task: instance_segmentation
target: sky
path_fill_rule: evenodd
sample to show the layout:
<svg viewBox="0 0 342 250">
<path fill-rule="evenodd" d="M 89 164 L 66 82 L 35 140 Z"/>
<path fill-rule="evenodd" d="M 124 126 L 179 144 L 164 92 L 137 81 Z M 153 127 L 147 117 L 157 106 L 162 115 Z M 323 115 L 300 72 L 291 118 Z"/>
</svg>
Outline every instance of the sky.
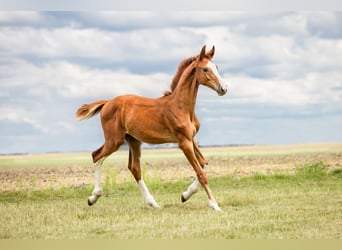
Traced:
<svg viewBox="0 0 342 250">
<path fill-rule="evenodd" d="M 196 138 L 200 145 L 260 144 L 265 145 L 282 145 L 302 143 L 333 142 L 342 142 L 342 12 L 334 11 L 152 11 L 0 11 L 0 154 L 15 153 L 63 152 L 78 151 L 92 151 L 104 144 L 99 116 L 80 122 L 75 119 L 75 112 L 82 104 L 126 94 L 134 94 L 154 98 L 160 97 L 169 85 L 180 61 L 190 56 L 197 55 L 204 44 L 210 49 L 215 44 L 216 51 L 213 61 L 218 65 L 220 74 L 228 85 L 229 91 L 225 96 L 220 97 L 213 91 L 205 87 L 199 89 L 196 111 L 201 122 L 201 128 Z"/>
</svg>

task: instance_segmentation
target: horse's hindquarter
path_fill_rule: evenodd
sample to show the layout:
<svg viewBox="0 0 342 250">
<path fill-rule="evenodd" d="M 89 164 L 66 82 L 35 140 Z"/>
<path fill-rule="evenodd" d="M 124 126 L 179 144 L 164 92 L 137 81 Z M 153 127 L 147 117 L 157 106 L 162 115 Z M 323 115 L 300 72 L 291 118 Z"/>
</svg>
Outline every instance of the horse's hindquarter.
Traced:
<svg viewBox="0 0 342 250">
<path fill-rule="evenodd" d="M 164 115 L 165 109 L 169 108 L 168 107 L 166 102 L 159 98 L 156 99 L 137 96 L 122 96 L 123 102 L 121 109 L 121 115 L 124 128 L 126 133 L 141 141 L 152 144 L 158 144 L 163 143 L 176 142 L 176 138 L 171 133 L 167 123 L 165 122 Z"/>
</svg>

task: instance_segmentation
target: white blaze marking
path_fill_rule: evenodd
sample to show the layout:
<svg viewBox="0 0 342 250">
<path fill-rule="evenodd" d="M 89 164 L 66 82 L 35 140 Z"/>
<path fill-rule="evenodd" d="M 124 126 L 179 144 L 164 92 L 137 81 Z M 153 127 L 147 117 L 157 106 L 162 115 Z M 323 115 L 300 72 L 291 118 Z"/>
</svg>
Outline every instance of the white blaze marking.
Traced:
<svg viewBox="0 0 342 250">
<path fill-rule="evenodd" d="M 218 72 L 216 65 L 213 62 L 209 61 L 208 60 L 207 66 L 212 70 L 214 74 L 218 79 L 220 83 L 221 86 L 227 86 L 224 83 L 223 79 L 222 78 Z"/>
</svg>

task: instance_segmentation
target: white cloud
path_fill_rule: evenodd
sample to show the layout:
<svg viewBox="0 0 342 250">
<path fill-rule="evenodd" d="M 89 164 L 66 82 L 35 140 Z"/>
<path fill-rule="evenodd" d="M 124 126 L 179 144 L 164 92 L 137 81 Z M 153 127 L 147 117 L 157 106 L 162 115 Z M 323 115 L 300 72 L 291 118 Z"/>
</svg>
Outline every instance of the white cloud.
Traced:
<svg viewBox="0 0 342 250">
<path fill-rule="evenodd" d="M 293 112 L 297 116 L 310 114 L 314 119 L 323 114 L 340 114 L 342 110 L 342 35 L 340 27 L 342 23 L 342 16 L 340 12 L 288 12 L 284 13 L 244 12 L 189 12 L 66 12 L 43 13 L 29 12 L 0 12 L 0 121 L 8 127 L 8 123 L 28 125 L 42 134 L 41 141 L 50 139 L 44 135 L 60 137 L 86 133 L 74 123 L 74 111 L 84 102 L 106 99 L 125 94 L 134 94 L 152 97 L 160 97 L 169 84 L 180 60 L 198 53 L 202 45 L 216 46 L 216 54 L 214 59 L 230 88 L 227 95 L 219 98 L 214 91 L 200 88 L 199 96 L 199 112 L 206 115 L 201 128 L 214 124 L 217 119 L 223 120 L 215 128 L 218 134 L 223 134 L 229 124 L 244 124 L 245 128 L 254 123 L 256 117 L 276 117 Z M 209 134 L 202 137 L 212 141 Z M 210 112 L 214 107 L 221 112 Z M 236 127 L 230 131 L 238 131 L 242 129 Z M 332 117 L 330 121 L 337 121 L 337 117 Z"/>
<path fill-rule="evenodd" d="M 156 61 L 182 58 L 184 55 L 189 56 L 186 52 L 191 51 L 194 44 L 197 48 L 195 53 L 200 50 L 201 43 L 198 43 L 198 38 L 190 33 L 183 29 L 174 29 L 162 28 L 156 31 L 152 29 L 136 30 L 124 32 L 103 30 L 90 28 L 75 28 L 71 27 L 45 28 L 19 27 L 15 28 L 9 27 L 0 27 L 0 48 L 5 56 L 32 56 L 44 59 L 66 58 L 100 59 L 105 62 L 140 61 Z"/>
<path fill-rule="evenodd" d="M 17 123 L 22 123 L 27 124 L 38 130 L 43 133 L 48 133 L 49 131 L 46 127 L 42 126 L 34 117 L 34 115 L 32 112 L 25 110 L 21 108 L 13 107 L 15 108 L 4 107 L 0 107 L 0 121 L 7 121 Z"/>
<path fill-rule="evenodd" d="M 329 109 L 336 109 L 338 110 L 342 108 L 342 104 L 340 104 L 342 100 L 342 73 L 338 72 L 329 72 L 327 73 L 309 73 L 304 77 L 289 81 L 288 80 L 270 79 L 260 79 L 243 76 L 225 75 L 225 79 L 229 79 L 230 83 L 230 94 L 233 99 L 228 99 L 228 102 L 235 103 L 245 103 L 243 104 L 261 103 L 271 105 L 294 106 L 309 106 L 314 104 L 325 105 L 329 105 Z"/>
<path fill-rule="evenodd" d="M 57 125 L 61 128 L 70 132 L 71 132 L 75 131 L 76 127 L 75 129 L 75 125 L 69 122 L 62 121 L 58 121 L 60 122 L 57 122 Z"/>
<path fill-rule="evenodd" d="M 39 66 L 23 61 L 15 61 L 10 65 L 0 66 L 0 70 L 6 73 L 6 81 L 1 85 L 0 89 L 8 92 L 12 89 L 20 88 L 30 96 L 39 96 L 46 95 L 50 96 L 58 94 L 65 97 L 99 98 L 104 96 L 109 97 L 126 94 L 131 94 L 146 95 L 152 97 L 157 97 L 162 95 L 163 90 L 168 89 L 172 76 L 162 73 L 157 73 L 140 75 L 128 72 L 123 70 L 115 71 L 104 69 L 89 68 L 64 61 L 55 61 Z"/>
<path fill-rule="evenodd" d="M 199 52 L 201 44 L 216 45 L 217 49 L 217 58 L 223 63 L 222 67 L 227 70 L 234 68 L 249 74 L 273 74 L 277 74 L 281 77 L 293 77 L 292 71 L 296 74 L 307 70 L 311 66 L 315 70 L 320 70 L 325 67 L 336 67 L 341 64 L 342 57 L 341 40 L 337 39 L 324 39 L 314 36 L 310 36 L 308 32 L 308 23 L 315 23 L 316 29 L 324 29 L 327 24 L 331 25 L 337 14 L 333 13 L 291 13 L 282 15 L 252 14 L 244 13 L 206 12 L 174 13 L 162 15 L 152 12 L 137 12 L 139 13 L 113 12 L 83 14 L 83 19 L 90 23 L 92 19 L 85 19 L 89 16 L 102 20 L 103 18 L 109 22 L 118 20 L 123 30 L 100 29 L 102 27 L 79 27 L 65 26 L 40 28 L 28 27 L 0 27 L 0 47 L 4 56 L 13 57 L 37 57 L 41 59 L 76 59 L 84 62 L 97 60 L 103 63 L 113 62 L 126 64 L 121 67 L 127 67 L 127 62 L 133 65 L 135 60 L 140 64 L 147 62 L 153 62 L 157 64 L 162 61 L 178 60 Z M 130 20 L 127 16 L 132 17 L 133 23 L 139 24 L 141 28 L 124 30 L 129 24 L 124 24 L 124 20 Z M 188 14 L 197 18 L 187 25 L 182 21 Z M 151 23 L 161 21 L 167 26 L 153 27 Z M 177 21 L 184 24 L 177 27 L 171 26 Z M 315 17 L 325 17 L 321 23 Z M 261 33 L 252 33 L 248 30 L 255 30 Z"/>
<path fill-rule="evenodd" d="M 112 55 L 113 49 L 116 46 L 115 41 L 119 40 L 119 34 L 115 33 L 110 33 L 92 29 L 76 29 L 68 27 L 48 29 L 38 29 L 30 27 L 19 27 L 17 28 L 5 27 L 0 29 L 0 45 L 7 55 L 22 56 L 29 55 L 37 57 L 71 57 L 75 56 L 88 57 L 100 57 L 104 55 Z M 122 56 L 120 53 L 116 56 Z"/>
</svg>

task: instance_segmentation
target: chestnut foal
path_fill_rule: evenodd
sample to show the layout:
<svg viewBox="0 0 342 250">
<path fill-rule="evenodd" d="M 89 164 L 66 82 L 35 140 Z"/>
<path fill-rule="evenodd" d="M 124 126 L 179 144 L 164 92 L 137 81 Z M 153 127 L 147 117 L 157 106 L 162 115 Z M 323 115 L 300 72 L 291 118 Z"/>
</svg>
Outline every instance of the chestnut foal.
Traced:
<svg viewBox="0 0 342 250">
<path fill-rule="evenodd" d="M 195 113 L 195 106 L 199 86 L 204 85 L 216 91 L 219 96 L 226 95 L 227 88 L 218 72 L 216 65 L 211 61 L 215 52 L 214 46 L 209 52 L 204 51 L 207 46 L 203 46 L 199 55 L 191 58 L 182 70 L 178 80 L 174 85 L 172 91 L 159 98 L 154 99 L 132 95 L 123 95 L 110 100 L 102 100 L 81 106 L 76 113 L 76 117 L 80 120 L 89 118 L 100 112 L 102 125 L 105 141 L 101 147 L 92 153 L 92 158 L 95 165 L 95 188 L 88 200 L 88 205 L 93 205 L 102 194 L 101 180 L 100 176 L 101 166 L 106 157 L 116 151 L 126 140 L 129 146 L 129 158 L 128 167 L 137 182 L 148 205 L 159 209 L 158 204 L 150 193 L 141 176 L 140 158 L 141 154 L 141 142 L 152 144 L 177 143 L 196 173 L 197 177 L 194 181 L 182 195 L 182 202 L 188 200 L 202 185 L 209 199 L 209 206 L 215 210 L 221 210 L 216 201 L 209 187 L 204 167 L 207 163 L 194 139 L 199 127 L 199 122 Z"/>
</svg>

